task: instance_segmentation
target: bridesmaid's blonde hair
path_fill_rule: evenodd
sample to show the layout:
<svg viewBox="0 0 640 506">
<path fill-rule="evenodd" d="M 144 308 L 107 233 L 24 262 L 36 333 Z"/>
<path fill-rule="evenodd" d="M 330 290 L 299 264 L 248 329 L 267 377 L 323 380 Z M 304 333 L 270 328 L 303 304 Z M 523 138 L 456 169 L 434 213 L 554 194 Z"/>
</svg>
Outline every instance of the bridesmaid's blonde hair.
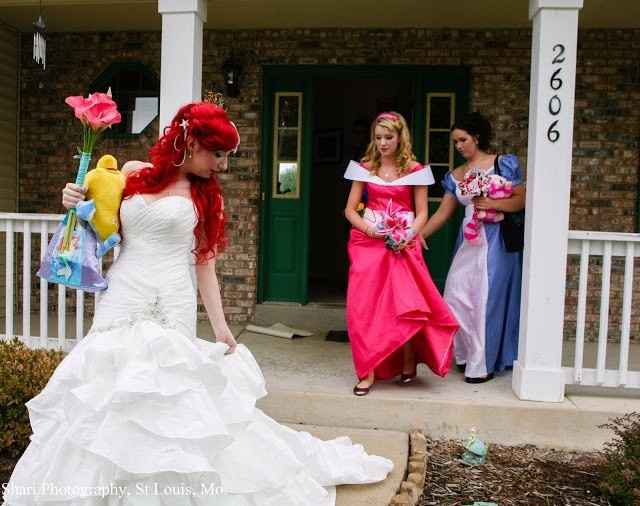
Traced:
<svg viewBox="0 0 640 506">
<path fill-rule="evenodd" d="M 399 141 L 395 159 L 398 169 L 399 175 L 403 175 L 410 169 L 412 161 L 417 160 L 412 150 L 412 144 L 408 126 L 402 115 L 396 112 L 391 111 L 379 114 L 373 122 L 370 129 L 371 139 L 365 154 L 361 161 L 368 164 L 368 169 L 376 176 L 381 165 L 381 154 L 376 146 L 375 137 L 375 130 L 377 126 L 381 126 L 393 132 L 397 133 Z"/>
</svg>

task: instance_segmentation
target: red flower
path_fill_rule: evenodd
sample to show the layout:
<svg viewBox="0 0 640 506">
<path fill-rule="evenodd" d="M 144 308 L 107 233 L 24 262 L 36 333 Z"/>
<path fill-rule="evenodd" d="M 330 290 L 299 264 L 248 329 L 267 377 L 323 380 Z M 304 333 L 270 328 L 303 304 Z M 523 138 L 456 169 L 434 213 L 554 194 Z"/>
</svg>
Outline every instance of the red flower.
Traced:
<svg viewBox="0 0 640 506">
<path fill-rule="evenodd" d="M 75 116 L 85 125 L 96 131 L 100 131 L 121 122 L 121 116 L 117 109 L 117 105 L 111 97 L 110 93 L 93 93 L 86 98 L 79 96 L 72 96 L 67 98 L 65 102 L 74 109 Z"/>
</svg>

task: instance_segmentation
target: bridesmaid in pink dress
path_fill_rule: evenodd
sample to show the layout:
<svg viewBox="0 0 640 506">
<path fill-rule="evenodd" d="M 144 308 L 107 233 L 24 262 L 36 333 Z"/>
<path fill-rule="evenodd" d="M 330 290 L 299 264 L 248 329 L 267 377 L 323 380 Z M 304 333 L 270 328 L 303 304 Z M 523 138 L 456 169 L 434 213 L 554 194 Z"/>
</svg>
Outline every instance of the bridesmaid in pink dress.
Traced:
<svg viewBox="0 0 640 506">
<path fill-rule="evenodd" d="M 427 221 L 427 186 L 434 183 L 430 167 L 418 164 L 412 152 L 410 136 L 406 122 L 399 113 L 387 112 L 379 115 L 371 126 L 371 141 L 361 164 L 351 161 L 344 176 L 353 182 L 344 214 L 352 225 L 348 246 L 350 265 L 347 296 L 347 325 L 358 382 L 354 388 L 354 395 L 367 395 L 376 379 L 390 379 L 399 375 L 401 384 L 409 383 L 416 375 L 417 364 L 426 363 L 436 375 L 445 376 L 450 368 L 453 338 L 458 328 L 458 324 L 432 281 L 423 258 L 420 246 L 413 238 Z M 367 204 L 362 217 L 357 210 L 365 189 L 367 193 Z"/>
</svg>

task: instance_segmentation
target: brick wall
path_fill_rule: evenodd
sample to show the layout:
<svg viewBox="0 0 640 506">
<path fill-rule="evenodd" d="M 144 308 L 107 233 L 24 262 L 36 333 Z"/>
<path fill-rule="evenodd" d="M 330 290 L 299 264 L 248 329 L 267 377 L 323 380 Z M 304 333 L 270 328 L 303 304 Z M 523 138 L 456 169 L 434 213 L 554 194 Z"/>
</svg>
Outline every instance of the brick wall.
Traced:
<svg viewBox="0 0 640 506">
<path fill-rule="evenodd" d="M 252 316 L 256 292 L 260 165 L 261 66 L 267 64 L 364 65 L 368 64 L 465 65 L 471 69 L 471 107 L 485 112 L 495 125 L 497 150 L 516 153 L 526 164 L 531 31 L 527 30 L 432 30 L 302 29 L 290 30 L 205 31 L 203 87 L 222 89 L 220 67 L 232 49 L 243 57 L 245 75 L 241 96 L 227 100 L 229 111 L 241 130 L 242 147 L 229 173 L 221 177 L 231 226 L 229 230 L 230 247 L 219 263 L 225 307 L 232 322 L 244 322 Z M 640 122 L 640 90 L 638 70 L 640 63 L 640 30 L 592 30 L 579 33 L 573 184 L 571 199 L 571 229 L 634 231 L 638 182 Z M 115 59 L 142 60 L 159 73 L 160 55 L 160 33 L 112 33 L 104 34 L 51 34 L 48 39 L 48 65 L 44 72 L 30 61 L 29 37 L 23 37 L 21 136 L 20 207 L 21 212 L 59 212 L 59 190 L 72 172 L 69 162 L 79 130 L 63 102 L 66 95 L 84 92 L 91 82 Z M 134 142 L 109 141 L 100 145 L 101 152 L 116 151 L 121 159 L 142 157 L 157 136 L 157 125 Z"/>
</svg>

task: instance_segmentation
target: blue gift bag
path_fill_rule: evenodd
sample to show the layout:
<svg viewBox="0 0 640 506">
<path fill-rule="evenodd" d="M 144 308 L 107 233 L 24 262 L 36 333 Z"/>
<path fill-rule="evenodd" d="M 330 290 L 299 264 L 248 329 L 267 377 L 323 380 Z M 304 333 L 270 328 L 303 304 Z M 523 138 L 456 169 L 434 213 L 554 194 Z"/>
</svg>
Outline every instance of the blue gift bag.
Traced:
<svg viewBox="0 0 640 506">
<path fill-rule="evenodd" d="M 70 209 L 58 227 L 47 247 L 46 254 L 36 275 L 52 283 L 61 284 L 72 288 L 92 292 L 100 291 L 107 288 L 107 282 L 101 274 L 97 251 L 97 240 L 95 234 L 88 223 L 78 218 L 75 209 Z M 91 157 L 91 153 L 81 153 L 78 173 L 76 179 L 76 184 L 83 185 Z"/>
<path fill-rule="evenodd" d="M 96 252 L 97 242 L 95 234 L 89 225 L 82 220 L 76 218 L 76 223 L 71 235 L 69 248 L 65 252 L 61 251 L 67 223 L 70 217 L 68 213 L 60 224 L 48 245 L 45 256 L 38 271 L 37 275 L 52 283 L 62 284 L 71 288 L 92 292 L 102 291 L 107 288 L 107 282 L 101 274 L 99 262 Z"/>
</svg>

